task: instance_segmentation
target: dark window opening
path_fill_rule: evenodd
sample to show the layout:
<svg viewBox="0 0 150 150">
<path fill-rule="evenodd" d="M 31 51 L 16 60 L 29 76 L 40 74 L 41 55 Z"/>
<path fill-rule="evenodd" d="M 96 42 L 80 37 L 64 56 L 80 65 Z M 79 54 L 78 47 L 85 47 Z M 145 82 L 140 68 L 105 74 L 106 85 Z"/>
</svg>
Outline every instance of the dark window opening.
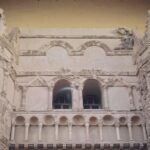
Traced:
<svg viewBox="0 0 150 150">
<path fill-rule="evenodd" d="M 98 81 L 97 81 L 93 79 L 90 79 L 86 81 L 84 86 L 83 93 L 83 105 L 84 109 L 98 109 L 102 108 L 101 103 L 101 94 L 99 85 Z"/>
<path fill-rule="evenodd" d="M 69 85 L 68 81 L 64 80 L 62 80 L 57 83 L 56 84 L 54 88 L 53 97 L 53 108 L 56 109 L 71 109 L 72 105 L 72 99 L 71 92 L 70 83 Z"/>
</svg>

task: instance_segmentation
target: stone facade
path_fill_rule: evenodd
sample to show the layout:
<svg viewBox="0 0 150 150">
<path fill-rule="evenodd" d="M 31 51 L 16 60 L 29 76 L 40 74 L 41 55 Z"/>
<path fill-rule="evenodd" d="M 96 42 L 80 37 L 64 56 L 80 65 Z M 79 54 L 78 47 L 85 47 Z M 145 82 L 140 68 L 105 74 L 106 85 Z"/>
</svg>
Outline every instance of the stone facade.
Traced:
<svg viewBox="0 0 150 150">
<path fill-rule="evenodd" d="M 132 149 L 147 149 L 147 144 L 150 148 L 150 124 L 149 120 L 150 114 L 149 93 L 150 85 L 149 62 L 150 16 L 148 18 L 145 37 L 141 39 L 134 32 L 129 29 L 122 28 L 114 29 L 22 29 L 15 28 L 9 34 L 5 30 L 5 23 L 3 11 L 1 9 L 0 14 L 0 108 L 0 150 L 11 149 L 9 150 L 29 148 L 30 149 L 34 148 L 41 149 L 44 147 L 48 149 L 74 149 Z M 64 93 L 70 91 L 71 95 L 70 101 L 64 102 L 68 97 L 59 99 L 61 104 L 55 103 L 55 98 L 60 93 Z M 89 97 L 93 95 L 99 97 L 93 101 Z M 86 95 L 89 99 L 88 104 L 85 98 Z"/>
</svg>

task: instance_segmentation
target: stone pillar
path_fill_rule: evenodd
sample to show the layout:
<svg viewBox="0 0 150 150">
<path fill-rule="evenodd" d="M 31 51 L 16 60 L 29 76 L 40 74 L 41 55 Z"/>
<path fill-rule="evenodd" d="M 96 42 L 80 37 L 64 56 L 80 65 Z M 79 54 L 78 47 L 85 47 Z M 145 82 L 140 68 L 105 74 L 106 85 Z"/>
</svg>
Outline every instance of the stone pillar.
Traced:
<svg viewBox="0 0 150 150">
<path fill-rule="evenodd" d="M 103 130 L 102 127 L 103 129 L 103 124 L 102 120 L 100 120 L 99 125 L 99 131 L 100 141 L 103 141 Z"/>
<path fill-rule="evenodd" d="M 130 139 L 128 140 L 133 141 L 132 129 L 132 125 L 130 120 L 128 123 L 129 138 Z"/>
<path fill-rule="evenodd" d="M 46 109 L 50 110 L 54 109 L 52 108 L 53 98 L 53 86 L 48 86 L 48 108 Z"/>
<path fill-rule="evenodd" d="M 27 141 L 28 140 L 29 128 L 30 124 L 28 122 L 26 123 L 25 124 L 25 140 Z"/>
<path fill-rule="evenodd" d="M 72 140 L 72 123 L 70 122 L 68 123 L 69 135 L 69 140 Z"/>
<path fill-rule="evenodd" d="M 55 122 L 55 139 L 57 142 L 58 138 L 58 133 L 59 127 L 58 122 Z"/>
<path fill-rule="evenodd" d="M 11 137 L 11 141 L 13 141 L 15 136 L 15 124 L 12 124 Z"/>
<path fill-rule="evenodd" d="M 147 138 L 145 125 L 143 122 L 142 125 L 141 123 L 143 133 L 144 141 L 147 141 Z"/>
<path fill-rule="evenodd" d="M 85 123 L 86 133 L 86 140 L 89 141 L 89 122 L 87 122 Z"/>
<path fill-rule="evenodd" d="M 83 88 L 84 87 L 80 86 L 78 88 L 78 93 L 79 105 L 78 103 L 79 110 L 83 110 L 83 95 L 82 97 Z"/>
<path fill-rule="evenodd" d="M 42 139 L 42 130 L 43 124 L 41 123 L 39 123 L 39 129 L 38 140 L 41 141 Z"/>
<path fill-rule="evenodd" d="M 103 104 L 102 108 L 107 109 L 109 109 L 109 105 L 108 94 L 108 86 L 103 86 L 103 98 L 102 102 Z"/>
<path fill-rule="evenodd" d="M 120 125 L 118 119 L 115 123 L 116 132 L 117 138 L 117 140 L 121 140 L 120 137 L 120 130 L 119 129 Z"/>
<path fill-rule="evenodd" d="M 79 106 L 79 102 L 78 93 L 78 86 L 74 84 L 71 85 L 72 89 L 72 109 L 75 111 L 77 111 Z"/>
<path fill-rule="evenodd" d="M 133 86 L 129 86 L 128 89 L 129 98 L 130 104 L 130 110 L 135 110 L 135 106 L 133 94 Z"/>
<path fill-rule="evenodd" d="M 20 110 L 25 110 L 26 96 L 28 88 L 29 87 L 24 86 L 23 88 L 22 86 L 22 96 L 21 103 Z"/>
</svg>

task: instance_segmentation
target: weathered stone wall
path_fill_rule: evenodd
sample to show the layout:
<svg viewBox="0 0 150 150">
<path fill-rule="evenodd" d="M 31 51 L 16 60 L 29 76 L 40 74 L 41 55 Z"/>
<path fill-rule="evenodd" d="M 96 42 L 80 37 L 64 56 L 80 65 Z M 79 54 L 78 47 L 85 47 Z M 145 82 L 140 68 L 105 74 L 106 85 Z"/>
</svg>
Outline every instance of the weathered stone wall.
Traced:
<svg viewBox="0 0 150 150">
<path fill-rule="evenodd" d="M 0 120 L 1 143 L 2 149 L 7 149 L 7 142 L 17 145 L 22 143 L 26 146 L 29 144 L 54 144 L 59 146 L 60 143 L 64 145 L 69 144 L 80 144 L 85 146 L 87 144 L 96 145 L 97 143 L 105 147 L 107 144 L 112 147 L 119 142 L 119 147 L 123 147 L 127 142 L 129 147 L 133 147 L 135 144 L 138 148 L 143 147 L 147 140 L 147 133 L 149 134 L 149 44 L 149 21 L 144 39 L 139 39 L 131 30 L 123 28 L 115 29 L 24 29 L 13 29 L 10 33 L 2 32 L 0 39 L 0 101 L 1 105 Z M 72 104 L 70 109 L 54 109 L 53 103 L 55 86 L 60 81 L 67 82 L 71 90 Z M 83 92 L 87 80 L 92 80 L 91 86 L 96 82 L 99 87 L 101 106 L 99 109 L 84 109 L 83 102 Z M 145 125 L 148 128 L 146 134 Z M 0 23 L 4 24 L 2 18 Z"/>
</svg>

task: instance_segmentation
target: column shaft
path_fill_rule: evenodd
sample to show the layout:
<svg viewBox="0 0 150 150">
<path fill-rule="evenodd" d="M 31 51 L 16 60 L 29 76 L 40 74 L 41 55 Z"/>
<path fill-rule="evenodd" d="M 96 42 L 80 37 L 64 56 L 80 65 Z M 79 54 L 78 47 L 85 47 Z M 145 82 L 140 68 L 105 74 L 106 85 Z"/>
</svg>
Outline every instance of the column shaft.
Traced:
<svg viewBox="0 0 150 150">
<path fill-rule="evenodd" d="M 117 140 L 122 140 L 120 138 L 120 134 L 119 125 L 116 125 L 116 130 Z"/>
<path fill-rule="evenodd" d="M 102 126 L 103 128 L 102 124 L 99 124 L 99 129 L 100 141 L 103 141 L 103 133 Z"/>
<path fill-rule="evenodd" d="M 147 140 L 146 131 L 144 123 L 142 124 L 142 128 L 144 140 L 145 142 Z"/>
<path fill-rule="evenodd" d="M 131 142 L 133 139 L 132 131 L 132 127 L 131 123 L 128 123 L 129 138 Z"/>
<path fill-rule="evenodd" d="M 55 125 L 55 139 L 58 140 L 58 133 L 59 127 L 57 122 Z"/>
<path fill-rule="evenodd" d="M 39 136 L 39 141 L 42 140 L 42 126 L 43 126 L 41 122 L 39 125 L 39 134 L 38 138 Z"/>
<path fill-rule="evenodd" d="M 11 139 L 13 142 L 15 135 L 15 125 L 13 123 L 12 128 L 11 135 Z"/>
<path fill-rule="evenodd" d="M 72 140 L 72 124 L 70 124 L 68 125 L 69 131 L 69 140 Z"/>
<path fill-rule="evenodd" d="M 28 140 L 29 128 L 29 123 L 26 123 L 25 126 L 25 140 L 27 141 Z"/>
<path fill-rule="evenodd" d="M 87 123 L 85 124 L 86 132 L 86 140 L 89 141 L 89 123 Z"/>
</svg>

